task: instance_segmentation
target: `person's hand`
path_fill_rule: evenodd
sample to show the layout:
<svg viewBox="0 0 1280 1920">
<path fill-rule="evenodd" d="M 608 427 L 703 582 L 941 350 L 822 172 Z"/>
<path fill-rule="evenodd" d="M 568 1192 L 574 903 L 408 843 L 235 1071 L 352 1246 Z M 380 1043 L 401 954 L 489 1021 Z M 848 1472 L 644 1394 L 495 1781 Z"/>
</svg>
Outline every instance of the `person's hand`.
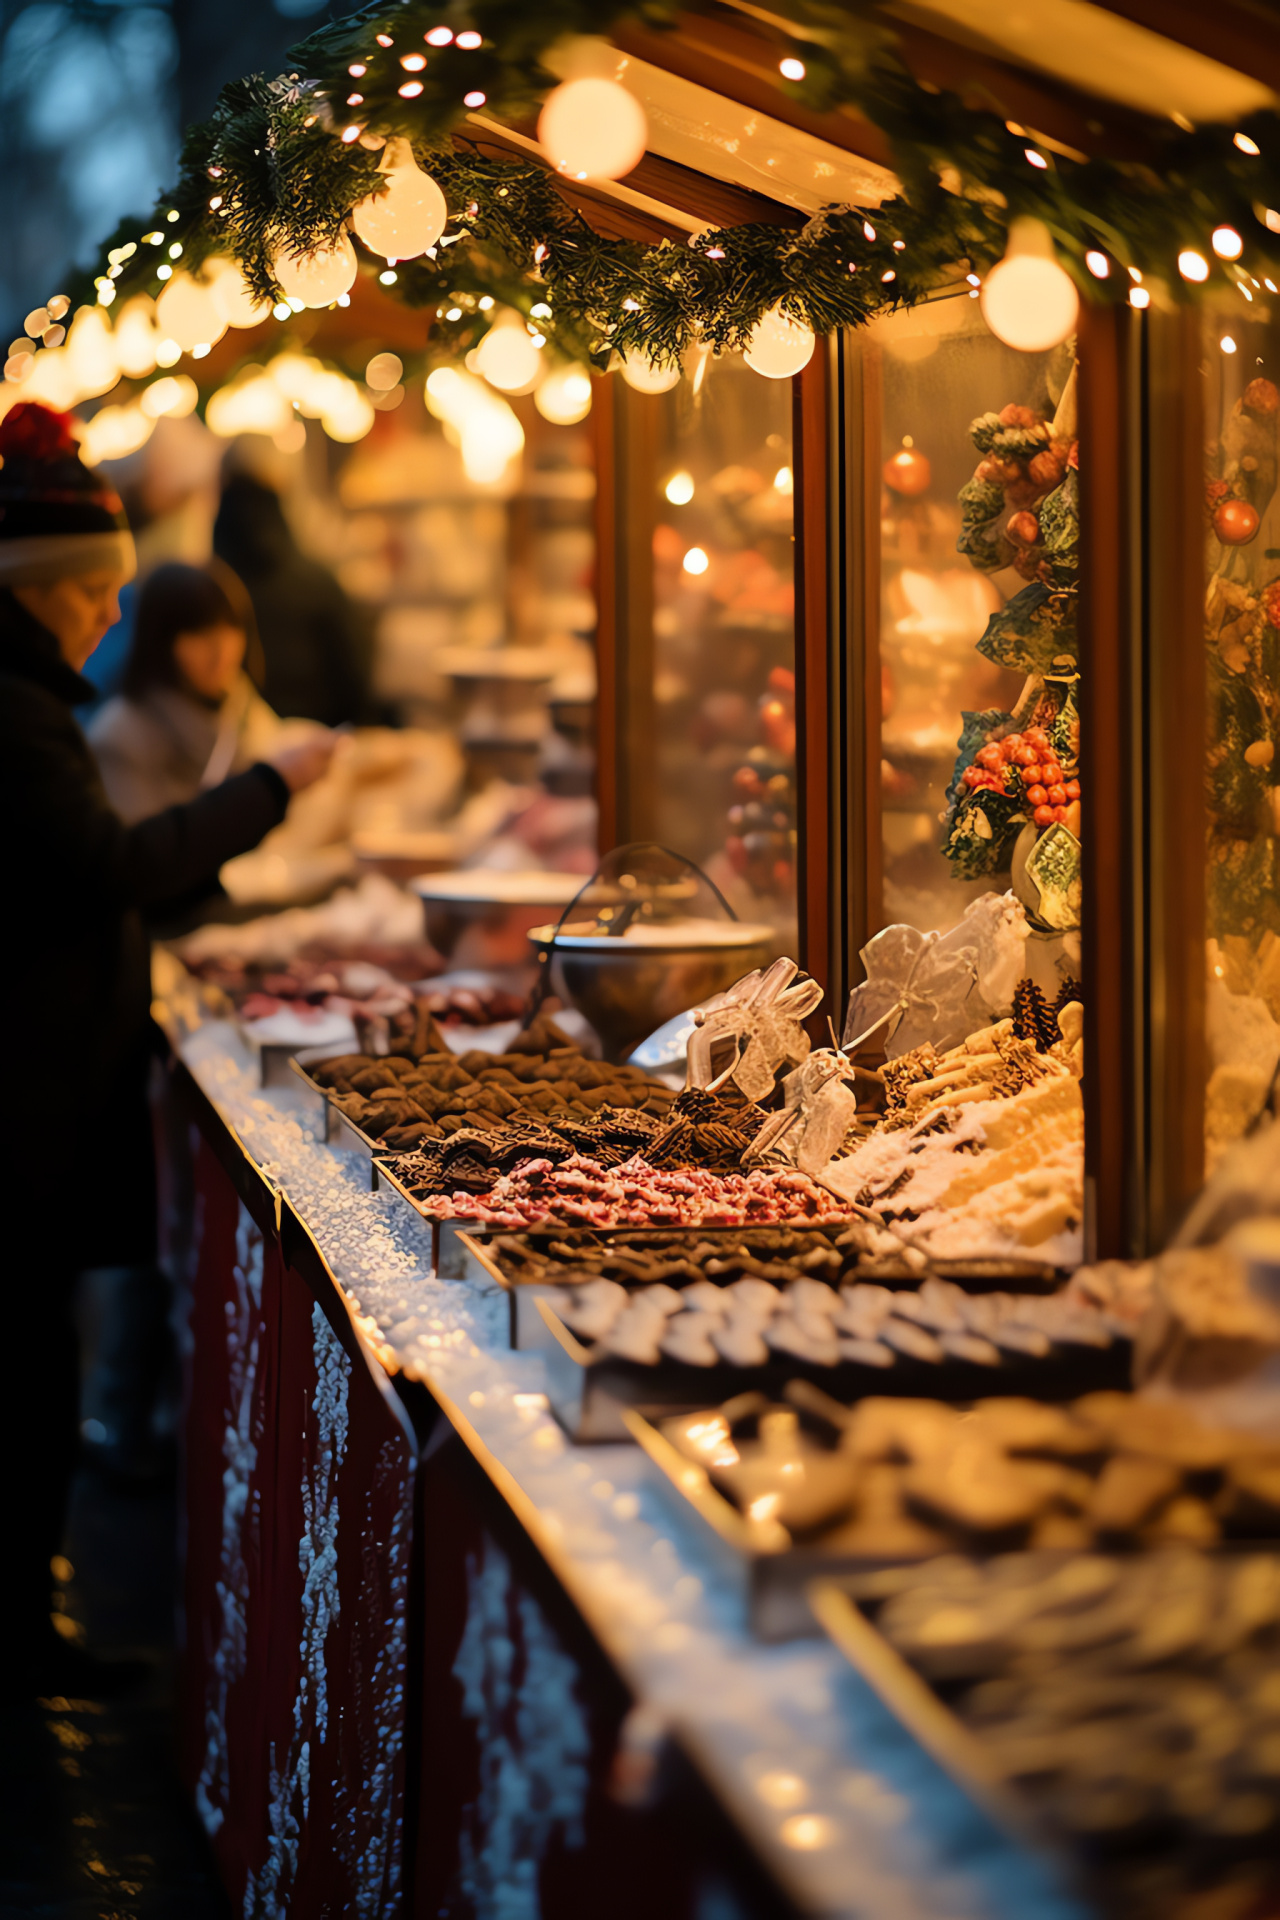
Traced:
<svg viewBox="0 0 1280 1920">
<path fill-rule="evenodd" d="M 268 762 L 283 777 L 292 795 L 300 792 L 322 777 L 328 769 L 337 744 L 337 736 L 330 730 L 313 734 L 298 743 L 282 747 L 268 757 Z"/>
</svg>

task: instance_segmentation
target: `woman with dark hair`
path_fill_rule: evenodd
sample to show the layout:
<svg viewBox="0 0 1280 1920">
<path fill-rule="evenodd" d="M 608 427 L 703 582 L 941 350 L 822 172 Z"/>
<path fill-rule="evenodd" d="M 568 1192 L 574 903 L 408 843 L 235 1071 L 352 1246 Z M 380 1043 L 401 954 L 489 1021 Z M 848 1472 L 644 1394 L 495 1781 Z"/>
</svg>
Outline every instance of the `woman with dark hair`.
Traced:
<svg viewBox="0 0 1280 1920">
<path fill-rule="evenodd" d="M 129 824 L 174 804 L 185 802 L 255 764 L 278 743 L 280 723 L 258 693 L 244 666 L 257 642 L 251 603 L 236 575 L 215 559 L 203 567 L 166 563 L 147 578 L 138 595 L 133 642 L 120 693 L 106 703 L 90 724 L 88 734 L 110 803 Z"/>
</svg>

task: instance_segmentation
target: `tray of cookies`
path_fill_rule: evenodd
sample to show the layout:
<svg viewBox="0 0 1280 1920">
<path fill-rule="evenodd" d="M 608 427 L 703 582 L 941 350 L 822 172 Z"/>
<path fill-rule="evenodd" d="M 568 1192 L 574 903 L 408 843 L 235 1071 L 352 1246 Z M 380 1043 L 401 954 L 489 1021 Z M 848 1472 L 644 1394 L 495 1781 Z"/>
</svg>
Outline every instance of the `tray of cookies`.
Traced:
<svg viewBox="0 0 1280 1920">
<path fill-rule="evenodd" d="M 810 1380 L 796 1377 L 774 1399 L 756 1390 L 680 1415 L 625 1409 L 623 1423 L 662 1472 L 664 1483 L 731 1553 L 757 1632 L 769 1639 L 811 1630 L 802 1590 L 808 1579 L 966 1553 L 982 1557 L 1009 1551 L 1082 1554 L 1280 1542 L 1280 1446 L 1203 1426 L 1175 1405 L 1106 1389 L 1056 1404 L 1024 1395 L 991 1396 L 965 1404 L 876 1394 L 847 1406 Z"/>
</svg>

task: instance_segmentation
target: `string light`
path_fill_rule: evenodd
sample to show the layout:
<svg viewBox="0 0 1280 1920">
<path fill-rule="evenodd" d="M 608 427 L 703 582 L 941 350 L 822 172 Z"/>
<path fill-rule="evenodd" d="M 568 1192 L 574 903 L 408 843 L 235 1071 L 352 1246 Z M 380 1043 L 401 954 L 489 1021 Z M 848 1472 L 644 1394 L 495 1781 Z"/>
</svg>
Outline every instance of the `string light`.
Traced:
<svg viewBox="0 0 1280 1920">
<path fill-rule="evenodd" d="M 1210 239 L 1214 252 L 1220 259 L 1237 260 L 1243 252 L 1243 241 L 1239 233 L 1227 224 L 1214 229 Z"/>
<path fill-rule="evenodd" d="M 426 56 L 416 52 L 402 55 L 400 61 L 402 68 L 410 72 L 419 72 L 426 68 L 427 62 Z"/>
<path fill-rule="evenodd" d="M 1090 273 L 1100 280 L 1106 280 L 1110 274 L 1110 262 L 1105 254 L 1097 250 L 1088 250 L 1085 255 L 1085 263 Z"/>
<path fill-rule="evenodd" d="M 1237 344 L 1233 337 L 1229 335 L 1225 335 L 1221 337 L 1219 344 L 1221 352 L 1226 355 L 1234 355 L 1237 350 Z"/>
<path fill-rule="evenodd" d="M 292 253 L 282 248 L 273 261 L 273 270 L 286 298 L 308 308 L 329 306 L 340 294 L 348 291 L 356 279 L 358 267 L 355 251 L 346 233 L 342 231 L 331 244 L 300 253 Z"/>
<path fill-rule="evenodd" d="M 647 147 L 648 125 L 643 107 L 624 87 L 609 79 L 587 77 L 562 83 L 548 96 L 538 120 L 538 138 L 556 170 L 578 179 L 620 179 L 640 162 Z"/>
<path fill-rule="evenodd" d="M 486 104 L 486 96 L 483 91 L 473 90 L 464 95 L 464 105 L 470 109 L 476 109 Z"/>
<path fill-rule="evenodd" d="M 1142 286 L 1135 286 L 1130 289 L 1129 304 L 1135 309 L 1144 310 L 1150 306 L 1150 292 Z"/>
<path fill-rule="evenodd" d="M 800 82 L 806 77 L 806 68 L 804 62 L 794 57 L 786 57 L 779 62 L 779 71 L 783 78 L 793 82 Z"/>
<path fill-rule="evenodd" d="M 764 377 L 775 379 L 788 378 L 799 373 L 812 357 L 816 346 L 816 336 L 809 327 L 785 314 L 779 305 L 774 305 L 753 327 L 744 354 L 746 364 Z"/>
<path fill-rule="evenodd" d="M 1257 157 L 1260 153 L 1260 148 L 1254 140 L 1242 132 L 1238 131 L 1233 135 L 1233 144 L 1243 153 Z"/>
<path fill-rule="evenodd" d="M 406 99 L 412 99 L 421 95 L 423 91 L 423 83 L 416 81 L 411 81 L 403 84 L 398 88 L 399 95 Z"/>
<path fill-rule="evenodd" d="M 549 372 L 535 391 L 534 404 L 539 413 L 552 424 L 568 426 L 577 424 L 589 414 L 592 403 L 592 384 L 589 374 L 578 365 L 566 365 Z"/>
<path fill-rule="evenodd" d="M 458 48 L 466 51 L 477 50 L 482 46 L 482 36 L 478 31 L 467 29 L 457 34 L 455 44 Z"/>
<path fill-rule="evenodd" d="M 692 576 L 701 576 L 707 572 L 710 564 L 708 554 L 701 548 L 695 546 L 687 551 L 683 559 L 682 566 L 684 571 Z"/>
<path fill-rule="evenodd" d="M 424 35 L 425 42 L 434 47 L 441 47 L 449 45 L 454 39 L 453 31 L 446 26 L 439 25 L 428 30 Z"/>
<path fill-rule="evenodd" d="M 1033 148 L 1026 148 L 1025 157 L 1029 164 L 1039 169 L 1048 169 L 1048 159 Z"/>
<path fill-rule="evenodd" d="M 1183 278 L 1190 282 L 1199 283 L 1207 279 L 1210 271 L 1209 264 L 1201 254 L 1192 249 L 1185 249 L 1178 254 L 1177 261 L 1179 271 Z"/>
<path fill-rule="evenodd" d="M 379 163 L 382 189 L 359 202 L 352 211 L 352 226 L 358 238 L 372 251 L 391 261 L 419 258 L 440 239 L 448 219 L 448 207 L 443 192 L 432 177 L 417 167 L 409 140 L 397 137 L 388 140 Z"/>
<path fill-rule="evenodd" d="M 642 354 L 627 354 L 622 356 L 620 370 L 624 381 L 634 390 L 643 394 L 658 395 L 668 392 L 678 385 L 681 376 L 679 367 L 658 367 L 651 364 Z"/>
<path fill-rule="evenodd" d="M 664 494 L 667 501 L 674 505 L 686 505 L 694 498 L 695 484 L 692 475 L 686 470 L 680 470 L 671 476 L 664 489 Z"/>
<path fill-rule="evenodd" d="M 1069 337 L 1078 320 L 1079 298 L 1074 284 L 1056 258 L 1052 237 L 1043 222 L 1023 216 L 1010 223 L 1005 256 L 988 273 L 980 293 L 981 312 L 992 332 L 1005 344 L 1021 351 L 1044 351 Z"/>
</svg>

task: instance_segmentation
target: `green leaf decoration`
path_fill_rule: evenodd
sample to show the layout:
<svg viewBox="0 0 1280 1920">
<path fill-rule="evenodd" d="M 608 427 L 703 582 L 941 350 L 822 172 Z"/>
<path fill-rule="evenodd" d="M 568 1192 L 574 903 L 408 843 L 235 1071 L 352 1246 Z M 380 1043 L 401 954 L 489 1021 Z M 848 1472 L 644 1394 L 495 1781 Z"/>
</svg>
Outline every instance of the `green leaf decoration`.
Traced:
<svg viewBox="0 0 1280 1920">
<path fill-rule="evenodd" d="M 1033 582 L 1016 594 L 990 618 L 982 638 L 977 643 L 977 651 L 996 664 L 1016 672 L 1041 675 L 1073 669 L 1077 658 L 1075 595 L 1055 594 L 1040 582 Z"/>
</svg>

